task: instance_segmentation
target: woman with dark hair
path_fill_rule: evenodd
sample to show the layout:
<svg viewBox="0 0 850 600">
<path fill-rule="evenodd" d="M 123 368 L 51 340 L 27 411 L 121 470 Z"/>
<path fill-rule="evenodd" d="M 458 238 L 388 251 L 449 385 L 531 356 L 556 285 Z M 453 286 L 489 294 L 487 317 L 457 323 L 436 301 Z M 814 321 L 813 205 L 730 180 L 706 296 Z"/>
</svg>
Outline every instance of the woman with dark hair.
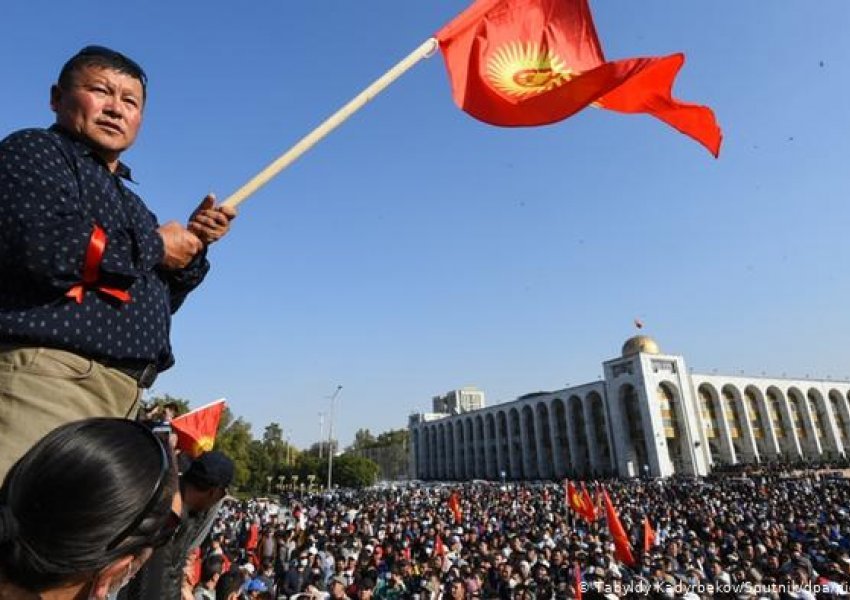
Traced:
<svg viewBox="0 0 850 600">
<path fill-rule="evenodd" d="M 113 596 L 137 571 L 156 548 L 169 541 L 179 525 L 179 501 L 176 472 L 170 455 L 156 436 L 142 424 L 124 419 L 94 418 L 66 424 L 52 431 L 25 454 L 7 475 L 0 490 L 0 600 L 34 598 L 45 600 L 103 600 Z"/>
</svg>

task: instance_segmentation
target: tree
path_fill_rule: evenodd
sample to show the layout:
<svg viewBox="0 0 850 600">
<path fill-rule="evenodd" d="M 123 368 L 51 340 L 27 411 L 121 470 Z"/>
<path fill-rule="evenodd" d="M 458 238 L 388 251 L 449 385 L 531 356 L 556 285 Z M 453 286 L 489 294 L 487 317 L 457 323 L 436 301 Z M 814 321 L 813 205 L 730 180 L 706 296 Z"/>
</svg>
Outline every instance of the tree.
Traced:
<svg viewBox="0 0 850 600">
<path fill-rule="evenodd" d="M 322 481 L 326 480 L 327 474 L 327 462 L 307 453 L 301 453 L 298 458 L 293 468 L 293 473 L 299 475 L 300 480 L 306 482 L 308 475 L 312 474 L 316 476 L 318 480 Z"/>
<path fill-rule="evenodd" d="M 249 450 L 249 458 L 250 462 L 249 466 L 250 476 L 248 482 L 248 488 L 255 493 L 264 494 L 270 491 L 270 486 L 268 478 L 272 478 L 276 477 L 272 460 L 268 453 L 264 443 L 258 440 L 254 440 L 250 443 Z"/>
<path fill-rule="evenodd" d="M 333 483 L 342 487 L 360 488 L 375 484 L 379 469 L 377 464 L 366 458 L 349 453 L 345 453 L 334 460 L 333 467 Z"/>
<path fill-rule="evenodd" d="M 237 488 L 244 488 L 248 483 L 251 477 L 252 459 L 250 452 L 250 448 L 253 440 L 251 432 L 251 425 L 240 417 L 233 421 L 229 409 L 225 408 L 219 426 L 219 431 L 216 439 L 215 448 L 230 457 L 234 464 L 234 478 L 233 485 Z"/>
<path fill-rule="evenodd" d="M 291 454 L 288 443 L 283 442 L 283 431 L 280 425 L 275 422 L 271 422 L 265 429 L 262 443 L 271 462 L 273 474 L 271 475 L 277 476 L 284 467 L 289 465 Z"/>
</svg>

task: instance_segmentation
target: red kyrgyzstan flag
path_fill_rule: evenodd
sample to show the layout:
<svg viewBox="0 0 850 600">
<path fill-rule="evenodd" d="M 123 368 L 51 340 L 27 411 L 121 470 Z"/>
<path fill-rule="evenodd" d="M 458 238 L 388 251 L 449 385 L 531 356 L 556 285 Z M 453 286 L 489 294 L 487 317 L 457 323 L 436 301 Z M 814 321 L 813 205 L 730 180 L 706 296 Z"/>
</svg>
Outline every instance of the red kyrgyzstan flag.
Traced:
<svg viewBox="0 0 850 600">
<path fill-rule="evenodd" d="M 685 59 L 682 53 L 661 57 L 632 58 L 609 62 L 605 59 L 586 0 L 478 0 L 465 11 L 436 33 L 449 75 L 454 99 L 459 107 L 481 121 L 500 126 L 538 126 L 561 121 L 590 105 L 622 113 L 646 113 L 659 119 L 702 144 L 716 157 L 719 153 L 722 135 L 712 110 L 707 107 L 678 101 L 671 96 L 675 78 Z"/>
<path fill-rule="evenodd" d="M 225 406 L 225 400 L 221 399 L 178 417 L 172 420 L 171 425 L 178 437 L 177 448 L 195 459 L 205 452 L 213 449 L 216 434 L 222 412 Z"/>
<path fill-rule="evenodd" d="M 568 506 L 586 521 L 591 522 L 596 518 L 594 508 L 587 503 L 583 495 L 577 490 L 572 482 L 568 481 L 566 490 Z"/>
<path fill-rule="evenodd" d="M 586 508 L 586 512 L 589 522 L 594 522 L 598 519 L 598 515 L 594 504 L 590 496 L 588 491 L 582 482 L 582 501 Z"/>
<path fill-rule="evenodd" d="M 615 547 L 615 557 L 628 566 L 634 566 L 635 562 L 628 537 L 616 511 L 606 490 L 603 490 L 603 498 L 606 510 L 606 515 L 608 527 L 614 541 Z"/>
</svg>

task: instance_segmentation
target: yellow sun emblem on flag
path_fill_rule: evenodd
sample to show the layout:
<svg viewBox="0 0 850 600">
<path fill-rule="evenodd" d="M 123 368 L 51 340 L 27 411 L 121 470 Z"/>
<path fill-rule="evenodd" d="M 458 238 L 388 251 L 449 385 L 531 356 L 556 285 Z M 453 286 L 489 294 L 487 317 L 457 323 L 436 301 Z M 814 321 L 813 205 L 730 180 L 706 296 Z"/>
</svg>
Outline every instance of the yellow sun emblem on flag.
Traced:
<svg viewBox="0 0 850 600">
<path fill-rule="evenodd" d="M 214 437 L 208 436 L 203 436 L 196 441 L 194 447 L 196 455 L 199 455 L 205 452 L 211 451 L 214 446 Z"/>
<path fill-rule="evenodd" d="M 569 81 L 576 74 L 568 68 L 558 56 L 546 47 L 536 43 L 511 42 L 501 46 L 489 57 L 486 70 L 488 79 L 497 90 L 515 98 L 522 99 L 549 91 L 558 87 Z"/>
</svg>

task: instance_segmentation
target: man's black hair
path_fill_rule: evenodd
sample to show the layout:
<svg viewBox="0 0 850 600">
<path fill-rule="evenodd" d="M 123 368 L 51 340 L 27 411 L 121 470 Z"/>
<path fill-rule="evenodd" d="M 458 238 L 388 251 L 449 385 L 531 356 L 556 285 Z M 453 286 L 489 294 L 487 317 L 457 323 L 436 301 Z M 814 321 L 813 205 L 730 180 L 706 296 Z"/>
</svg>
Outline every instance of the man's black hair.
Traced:
<svg viewBox="0 0 850 600">
<path fill-rule="evenodd" d="M 223 558 L 219 555 L 210 555 L 205 558 L 202 563 L 200 581 L 203 583 L 211 582 L 215 575 L 221 575 L 224 563 Z"/>
<path fill-rule="evenodd" d="M 138 80 L 141 84 L 143 92 L 143 100 L 146 96 L 147 82 L 147 75 L 139 64 L 126 56 L 107 47 L 92 45 L 83 48 L 66 62 L 61 71 L 58 80 L 59 87 L 66 90 L 70 88 L 73 82 L 73 77 L 76 72 L 86 67 L 93 66 L 110 69 L 130 76 Z"/>
</svg>

